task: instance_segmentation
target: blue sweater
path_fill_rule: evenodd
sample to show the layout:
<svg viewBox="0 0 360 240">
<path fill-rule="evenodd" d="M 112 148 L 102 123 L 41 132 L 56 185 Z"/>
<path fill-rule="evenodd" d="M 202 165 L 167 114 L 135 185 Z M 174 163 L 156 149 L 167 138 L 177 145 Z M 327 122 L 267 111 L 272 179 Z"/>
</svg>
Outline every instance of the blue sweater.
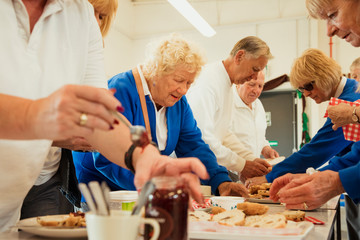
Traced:
<svg viewBox="0 0 360 240">
<path fill-rule="evenodd" d="M 200 159 L 205 166 L 210 176 L 210 179 L 201 181 L 203 184 L 210 185 L 214 194 L 220 183 L 230 181 L 226 167 L 218 165 L 216 157 L 202 138 L 201 132 L 197 125 L 185 96 L 183 96 L 173 107 L 167 107 L 166 111 L 167 127 L 167 140 L 165 149 L 161 153 L 164 155 L 169 155 L 175 151 L 177 157 L 196 157 Z M 106 180 L 111 185 L 113 190 L 120 189 L 134 190 L 134 176 L 129 170 L 122 168 L 106 159 L 105 157 L 98 153 L 91 154 L 74 152 L 73 155 L 79 182 L 86 182 L 91 181 L 95 176 L 95 180 Z M 140 125 L 145 126 L 141 105 L 132 71 L 128 71 L 117 75 L 109 80 L 109 88 L 116 88 L 115 96 L 122 104 L 125 109 L 124 115 L 132 125 Z M 148 111 L 152 140 L 157 144 L 156 131 L 156 118 L 154 105 L 148 96 L 146 96 L 146 103 Z"/>
<path fill-rule="evenodd" d="M 272 171 L 266 175 L 267 182 L 272 182 L 274 179 L 287 173 L 304 173 L 308 167 L 312 167 L 317 168 L 353 143 L 344 139 L 342 128 L 338 128 L 335 132 L 332 128 L 331 118 L 328 118 L 323 126 L 309 143 L 305 144 L 299 151 L 293 154 L 282 162 L 274 166 Z M 353 102 L 360 99 L 360 94 L 355 92 L 357 85 L 357 81 L 348 78 L 344 88 L 339 98 L 345 100 Z"/>
</svg>

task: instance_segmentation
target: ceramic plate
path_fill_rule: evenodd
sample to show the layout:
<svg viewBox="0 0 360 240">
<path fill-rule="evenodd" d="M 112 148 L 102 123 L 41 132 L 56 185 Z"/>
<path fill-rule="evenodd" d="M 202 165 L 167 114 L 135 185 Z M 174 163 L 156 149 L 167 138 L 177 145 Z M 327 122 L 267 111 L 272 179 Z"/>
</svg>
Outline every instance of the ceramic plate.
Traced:
<svg viewBox="0 0 360 240">
<path fill-rule="evenodd" d="M 87 236 L 87 232 L 86 228 L 69 228 L 49 227 L 45 227 L 40 225 L 37 221 L 37 217 L 32 217 L 34 218 L 29 218 L 21 220 L 17 223 L 18 228 L 25 232 L 41 236 L 47 237 L 68 238 L 72 238 L 85 237 Z M 57 215 L 41 216 L 42 221 L 43 220 L 50 221 L 59 221 L 63 220 L 70 215 L 67 214 L 65 215 Z"/>
<path fill-rule="evenodd" d="M 268 163 L 272 166 L 273 166 L 283 161 L 285 158 L 284 156 L 280 156 L 280 157 L 272 159 L 267 159 Z"/>
<path fill-rule="evenodd" d="M 263 199 L 251 198 L 246 198 L 246 201 L 249 202 L 257 203 L 272 204 L 280 204 L 280 202 L 274 202 L 271 200 L 267 198 Z"/>
<path fill-rule="evenodd" d="M 301 227 L 299 226 L 302 230 L 301 234 L 295 235 L 276 235 L 271 234 L 271 230 L 282 230 L 280 229 L 270 229 L 268 232 L 266 228 L 262 230 L 258 228 L 245 228 L 245 231 L 238 232 L 234 231 L 222 232 L 211 231 L 209 228 L 207 231 L 197 231 L 190 228 L 189 232 L 189 236 L 190 240 L 196 240 L 194 239 L 203 240 L 239 240 L 237 239 L 246 240 L 260 239 L 265 240 L 300 240 L 305 239 L 309 232 L 313 229 L 314 225 L 309 222 L 302 222 L 293 224 L 301 224 Z"/>
</svg>

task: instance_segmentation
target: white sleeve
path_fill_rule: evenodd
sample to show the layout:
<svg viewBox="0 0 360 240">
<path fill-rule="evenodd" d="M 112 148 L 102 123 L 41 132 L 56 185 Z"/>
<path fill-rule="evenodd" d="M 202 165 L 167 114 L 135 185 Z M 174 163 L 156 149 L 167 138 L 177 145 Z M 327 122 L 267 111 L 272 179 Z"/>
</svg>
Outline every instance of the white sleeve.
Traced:
<svg viewBox="0 0 360 240">
<path fill-rule="evenodd" d="M 84 74 L 83 84 L 98 87 L 104 88 L 108 88 L 107 83 L 104 64 L 104 54 L 103 41 L 99 26 L 98 25 L 94 15 L 94 10 L 91 4 L 87 0 L 86 3 L 88 6 L 88 19 L 89 23 L 88 24 L 89 28 L 88 45 L 88 52 L 86 65 L 85 76 Z"/>
<path fill-rule="evenodd" d="M 266 115 L 265 110 L 260 100 L 259 101 L 259 105 L 258 103 L 259 111 L 261 111 L 261 116 L 263 121 L 265 132 L 262 143 L 262 149 L 267 146 L 270 146 L 269 142 L 266 138 L 266 128 L 267 130 Z"/>
<path fill-rule="evenodd" d="M 188 100 L 198 125 L 202 133 L 203 140 L 208 144 L 216 156 L 219 164 L 225 166 L 227 169 L 239 172 L 241 172 L 245 165 L 245 160 L 237 155 L 237 154 L 230 149 L 226 147 L 222 144 L 222 140 L 216 137 L 215 132 L 215 128 L 214 117 L 219 107 L 216 102 L 215 97 L 213 93 L 208 91 L 201 91 L 201 97 L 198 98 L 199 94 L 191 94 L 187 95 Z"/>
</svg>

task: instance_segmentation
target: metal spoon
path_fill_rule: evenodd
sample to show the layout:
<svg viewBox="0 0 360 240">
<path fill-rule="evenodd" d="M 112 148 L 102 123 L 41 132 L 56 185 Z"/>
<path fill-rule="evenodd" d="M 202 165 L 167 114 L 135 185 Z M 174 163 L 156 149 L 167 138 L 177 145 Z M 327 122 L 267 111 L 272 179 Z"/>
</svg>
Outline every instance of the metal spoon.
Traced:
<svg viewBox="0 0 360 240">
<path fill-rule="evenodd" d="M 150 140 L 145 128 L 143 126 L 139 125 L 133 126 L 123 119 L 123 118 L 118 112 L 114 111 L 112 111 L 112 114 L 118 119 L 126 126 L 129 128 L 131 136 L 132 143 L 143 148 L 150 143 Z"/>
<path fill-rule="evenodd" d="M 155 184 L 150 180 L 146 182 L 141 191 L 138 199 L 137 204 L 133 209 L 131 215 L 137 215 L 140 213 L 141 209 L 145 204 L 147 200 L 149 195 L 154 192 L 155 188 Z"/>
</svg>

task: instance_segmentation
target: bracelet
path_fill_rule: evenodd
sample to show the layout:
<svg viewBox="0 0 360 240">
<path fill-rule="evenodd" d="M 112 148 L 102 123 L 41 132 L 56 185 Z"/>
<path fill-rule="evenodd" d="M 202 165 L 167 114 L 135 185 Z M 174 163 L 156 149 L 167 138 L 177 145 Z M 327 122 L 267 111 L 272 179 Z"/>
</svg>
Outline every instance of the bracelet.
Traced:
<svg viewBox="0 0 360 240">
<path fill-rule="evenodd" d="M 128 150 L 125 154 L 124 160 L 125 158 L 125 164 L 128 169 L 133 173 L 135 173 L 135 171 L 132 160 L 133 160 L 132 156 L 134 151 L 137 146 L 133 144 L 132 144 Z"/>
<path fill-rule="evenodd" d="M 306 174 L 311 175 L 319 171 L 314 169 L 315 168 L 309 167 L 311 168 L 307 168 L 306 173 Z"/>
</svg>

